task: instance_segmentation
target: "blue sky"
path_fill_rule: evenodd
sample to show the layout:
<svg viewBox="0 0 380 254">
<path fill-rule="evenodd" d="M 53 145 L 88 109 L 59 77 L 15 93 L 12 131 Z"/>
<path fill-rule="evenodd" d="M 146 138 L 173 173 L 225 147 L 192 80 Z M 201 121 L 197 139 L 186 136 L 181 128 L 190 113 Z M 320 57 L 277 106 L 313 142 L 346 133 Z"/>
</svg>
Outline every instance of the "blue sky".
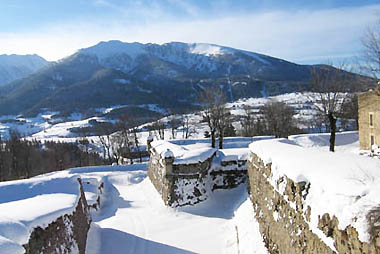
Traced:
<svg viewBox="0 0 380 254">
<path fill-rule="evenodd" d="M 258 52 L 298 63 L 325 63 L 331 60 L 348 58 L 360 54 L 361 44 L 360 39 L 366 29 L 380 18 L 380 2 L 373 0 L 322 0 L 318 1 L 284 0 L 209 0 L 78 0 L 0 0 L 0 54 L 19 54 L 36 53 L 49 60 L 56 60 L 74 53 L 81 48 L 92 46 L 100 41 L 114 40 L 162 43 L 173 41 L 194 42 L 206 42 Z"/>
</svg>

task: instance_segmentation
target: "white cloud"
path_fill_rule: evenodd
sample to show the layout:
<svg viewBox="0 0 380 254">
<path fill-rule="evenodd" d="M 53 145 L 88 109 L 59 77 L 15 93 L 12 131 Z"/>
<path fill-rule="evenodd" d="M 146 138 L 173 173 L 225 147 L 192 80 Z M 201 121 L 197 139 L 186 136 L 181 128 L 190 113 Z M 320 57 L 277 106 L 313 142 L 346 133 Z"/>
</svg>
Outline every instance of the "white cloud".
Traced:
<svg viewBox="0 0 380 254">
<path fill-rule="evenodd" d="M 33 31 L 27 34 L 0 34 L 0 53 L 36 53 L 50 60 L 55 60 L 74 53 L 77 49 L 90 46 L 104 40 L 117 39 L 130 42 L 134 41 L 162 43 L 173 41 L 196 42 L 208 42 L 257 52 L 301 63 L 306 62 L 325 62 L 326 59 L 354 55 L 360 48 L 360 38 L 366 27 L 378 18 L 376 12 L 380 12 L 380 5 L 357 8 L 345 8 L 328 10 L 306 11 L 278 11 L 259 13 L 232 14 L 217 18 L 199 19 L 193 21 L 169 22 L 170 18 L 166 17 L 159 22 L 157 21 L 162 12 L 161 8 L 153 8 L 150 14 L 154 21 L 148 22 L 148 18 L 140 23 L 130 21 L 127 14 L 115 17 L 115 20 L 69 23 L 46 27 L 37 32 Z M 181 6 L 191 12 L 196 13 L 198 10 L 185 6 Z M 143 13 L 147 11 L 140 6 L 137 13 Z M 97 0 L 98 4 L 107 4 L 105 0 Z"/>
</svg>

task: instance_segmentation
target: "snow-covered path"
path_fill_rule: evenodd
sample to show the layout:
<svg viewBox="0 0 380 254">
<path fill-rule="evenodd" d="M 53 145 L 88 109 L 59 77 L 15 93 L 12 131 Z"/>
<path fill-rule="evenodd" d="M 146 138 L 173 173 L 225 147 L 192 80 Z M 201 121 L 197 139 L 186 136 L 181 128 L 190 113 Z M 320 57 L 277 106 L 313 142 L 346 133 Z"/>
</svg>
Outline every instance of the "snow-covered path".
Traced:
<svg viewBox="0 0 380 254">
<path fill-rule="evenodd" d="M 210 199 L 205 202 L 192 207 L 176 209 L 166 207 L 146 175 L 146 169 L 139 170 L 104 172 L 105 190 L 105 201 L 102 206 L 101 212 L 93 215 L 94 225 L 91 230 L 88 242 L 88 254 L 97 253 L 121 254 L 129 253 L 133 254 L 154 253 L 172 254 L 177 253 L 238 253 L 236 226 L 233 217 L 235 209 L 247 199 L 246 185 L 232 190 L 223 190 L 214 192 Z M 256 245 L 263 245 L 260 235 L 256 234 L 257 240 L 251 244 Z M 96 251 L 96 241 L 101 242 Z M 256 253 L 267 253 L 262 251 Z"/>
</svg>

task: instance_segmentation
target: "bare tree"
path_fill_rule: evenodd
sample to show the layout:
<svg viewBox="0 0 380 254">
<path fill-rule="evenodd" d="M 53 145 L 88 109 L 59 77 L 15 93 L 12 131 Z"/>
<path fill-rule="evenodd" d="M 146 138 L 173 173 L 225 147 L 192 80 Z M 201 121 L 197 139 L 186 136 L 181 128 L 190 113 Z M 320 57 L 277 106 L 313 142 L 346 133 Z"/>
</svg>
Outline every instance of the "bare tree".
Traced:
<svg viewBox="0 0 380 254">
<path fill-rule="evenodd" d="M 135 147 L 139 148 L 138 145 L 137 128 L 133 126 L 137 123 L 129 116 L 124 114 L 119 117 L 117 124 L 118 132 L 114 134 L 113 143 L 115 153 L 114 157 L 119 161 L 121 157 L 125 158 L 129 158 L 132 165 L 133 161 L 133 154 Z"/>
<path fill-rule="evenodd" d="M 368 75 L 369 74 L 378 81 L 380 77 L 380 19 L 375 25 L 369 27 L 362 38 L 363 51 L 360 66 L 363 72 Z"/>
<path fill-rule="evenodd" d="M 353 82 L 353 75 L 350 73 L 344 70 L 344 63 L 338 67 L 334 67 L 329 65 L 321 65 L 312 69 L 311 74 L 312 91 L 318 94 L 318 101 L 315 105 L 315 107 L 325 118 L 325 123 L 330 131 L 330 151 L 334 152 L 335 148 L 335 137 L 337 125 L 337 119 L 340 115 L 342 111 L 341 110 L 347 96 L 346 92 L 350 91 L 350 82 Z"/>
<path fill-rule="evenodd" d="M 200 95 L 199 100 L 203 107 L 203 111 L 202 115 L 204 120 L 207 124 L 210 130 L 211 141 L 211 145 L 214 149 L 216 146 L 216 137 L 218 130 L 224 129 L 226 125 L 224 117 L 228 115 L 224 104 L 226 100 L 225 96 L 222 90 L 218 89 L 208 88 L 203 91 Z M 221 135 L 219 132 L 219 147 L 223 147 L 223 132 Z"/>
<path fill-rule="evenodd" d="M 165 140 L 165 124 L 162 120 L 158 120 L 154 122 L 149 126 L 148 126 L 150 134 L 152 132 L 153 132 L 157 139 Z"/>
<path fill-rule="evenodd" d="M 182 129 L 182 138 L 188 139 L 191 135 L 195 133 L 195 124 L 192 120 L 189 114 L 182 114 L 181 117 L 180 121 Z"/>
<path fill-rule="evenodd" d="M 297 125 L 297 121 L 294 117 L 295 113 L 294 109 L 287 105 L 283 102 L 280 102 L 275 100 L 271 100 L 266 103 L 260 110 L 260 114 L 262 115 L 262 120 L 264 123 L 266 130 L 265 132 L 270 135 L 273 135 L 278 138 L 286 138 L 290 135 L 294 134 L 298 132 Z"/>
<path fill-rule="evenodd" d="M 132 146 L 132 150 L 134 150 L 135 149 L 139 158 L 139 161 L 142 162 L 142 154 L 141 152 L 139 138 L 140 138 L 138 126 L 138 123 L 135 118 L 131 118 L 129 117 L 128 119 L 129 123 L 129 127 L 128 131 L 129 135 L 129 141 Z M 135 156 L 130 156 L 133 157 Z"/>
<path fill-rule="evenodd" d="M 103 156 L 104 160 L 107 160 L 109 164 L 110 163 L 112 162 L 112 148 L 111 135 L 111 131 L 108 127 L 107 129 L 107 125 L 99 125 L 98 128 L 97 132 L 98 134 L 98 142 L 97 142 L 102 148 Z"/>
<path fill-rule="evenodd" d="M 244 110 L 244 114 L 241 119 L 240 122 L 242 130 L 241 131 L 241 135 L 248 137 L 250 136 L 254 136 L 254 132 L 255 120 L 252 109 L 247 105 L 244 105 L 243 108 Z"/>
<path fill-rule="evenodd" d="M 111 141 L 111 152 L 113 160 L 114 161 L 118 164 L 120 163 L 120 159 L 125 157 L 126 155 L 129 151 L 127 144 L 127 141 L 121 131 L 118 132 L 111 135 L 110 143 Z"/>
<path fill-rule="evenodd" d="M 139 158 L 140 164 L 142 161 L 142 155 L 140 147 L 139 138 L 138 128 L 135 126 L 133 127 L 132 127 L 131 131 L 133 136 L 134 142 L 134 144 L 136 148 Z"/>
<path fill-rule="evenodd" d="M 173 115 L 171 119 L 169 121 L 169 123 L 168 121 L 170 127 L 172 136 L 171 138 L 174 139 L 176 138 L 177 130 L 179 126 L 180 128 L 181 122 L 181 121 L 174 116 L 176 115 Z"/>
<path fill-rule="evenodd" d="M 217 119 L 217 129 L 219 136 L 219 149 L 223 149 L 223 142 L 224 138 L 227 128 L 231 126 L 231 115 L 230 111 L 225 105 L 221 105 L 221 106 L 217 108 L 216 115 Z"/>
</svg>

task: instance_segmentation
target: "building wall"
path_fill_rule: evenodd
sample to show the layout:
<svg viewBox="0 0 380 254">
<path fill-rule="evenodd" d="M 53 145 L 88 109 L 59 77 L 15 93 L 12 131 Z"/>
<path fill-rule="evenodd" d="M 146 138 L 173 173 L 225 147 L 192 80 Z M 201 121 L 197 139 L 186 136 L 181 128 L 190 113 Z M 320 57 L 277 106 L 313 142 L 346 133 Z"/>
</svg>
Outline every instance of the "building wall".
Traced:
<svg viewBox="0 0 380 254">
<path fill-rule="evenodd" d="M 326 237 L 332 240 L 334 246 L 330 247 L 324 242 L 316 234 L 312 232 L 309 226 L 311 210 L 310 206 L 304 208 L 302 192 L 308 188 L 303 182 L 297 183 L 285 176 L 280 179 L 276 184 L 279 185 L 286 183 L 283 195 L 275 189 L 270 181 L 271 173 L 271 164 L 265 165 L 259 157 L 255 154 L 251 152 L 248 170 L 250 194 L 250 198 L 253 204 L 256 218 L 259 223 L 260 231 L 270 254 L 329 254 L 333 253 L 348 254 L 380 254 L 380 233 L 375 237 L 371 243 L 361 242 L 358 237 L 358 233 L 353 227 L 349 226 L 342 230 L 338 228 L 339 222 L 337 218 L 326 213 L 319 218 L 318 227 Z"/>
<path fill-rule="evenodd" d="M 374 140 L 376 145 L 380 146 L 380 91 L 378 90 L 365 93 L 359 95 L 358 99 L 359 117 L 359 133 L 360 149 L 365 150 L 371 150 L 370 140 L 370 136 L 373 135 L 375 140 Z M 373 120 L 374 126 L 370 127 L 369 118 L 370 113 L 373 113 Z"/>
</svg>

